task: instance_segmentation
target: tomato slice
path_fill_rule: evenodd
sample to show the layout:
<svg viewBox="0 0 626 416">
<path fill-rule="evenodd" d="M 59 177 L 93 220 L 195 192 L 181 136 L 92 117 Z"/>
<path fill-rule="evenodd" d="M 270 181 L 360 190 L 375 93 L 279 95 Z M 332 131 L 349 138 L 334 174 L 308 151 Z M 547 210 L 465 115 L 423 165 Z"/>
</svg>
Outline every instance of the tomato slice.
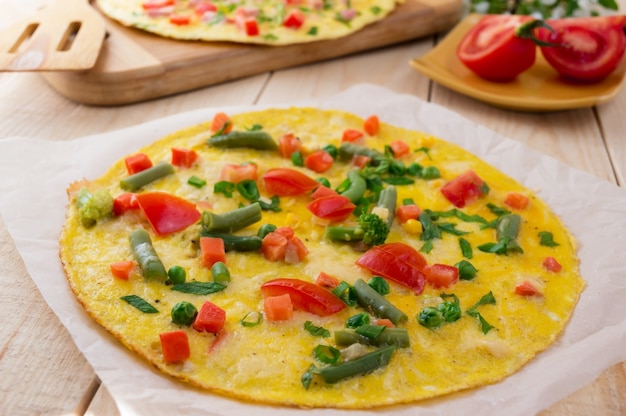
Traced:
<svg viewBox="0 0 626 416">
<path fill-rule="evenodd" d="M 265 172 L 263 179 L 266 191 L 271 195 L 282 196 L 291 196 L 303 194 L 320 186 L 320 183 L 297 170 L 289 168 L 275 168 Z"/>
<path fill-rule="evenodd" d="M 356 207 L 347 197 L 340 195 L 330 195 L 314 199 L 306 205 L 306 206 L 312 214 L 319 218 L 328 220 L 332 222 L 341 222 L 347 219 L 352 213 Z"/>
<path fill-rule="evenodd" d="M 449 287 L 458 281 L 459 277 L 459 272 L 458 268 L 449 265 L 441 264 L 435 264 L 424 267 L 424 272 L 427 282 L 432 286 L 436 288 Z"/>
<path fill-rule="evenodd" d="M 318 173 L 321 173 L 326 171 L 332 167 L 334 160 L 332 156 L 327 152 L 323 150 L 319 150 L 307 155 L 304 162 L 306 167 Z"/>
<path fill-rule="evenodd" d="M 466 34 L 458 45 L 456 53 L 459 60 L 466 66 L 480 77 L 490 81 L 501 82 L 511 81 L 534 64 L 536 57 L 536 46 L 532 40 L 519 37 L 515 33 L 521 25 L 534 20 L 531 16 L 513 15 L 487 15 L 478 21 Z"/>
<path fill-rule="evenodd" d="M 163 192 L 147 192 L 136 195 L 137 202 L 148 221 L 157 235 L 165 235 L 182 230 L 193 224 L 199 220 L 201 216 L 200 212 L 196 208 L 194 204 L 186 200 L 171 194 Z"/>
<path fill-rule="evenodd" d="M 292 133 L 287 133 L 280 137 L 279 142 L 279 151 L 282 157 L 286 158 L 290 158 L 293 153 L 301 150 L 302 144 L 299 138 Z"/>
<path fill-rule="evenodd" d="M 616 16 L 588 17 L 553 19 L 546 21 L 555 31 L 544 28 L 537 29 L 536 34 L 539 39 L 560 46 L 541 46 L 541 52 L 550 65 L 563 77 L 584 82 L 596 82 L 602 80 L 615 70 L 622 60 L 626 46 L 626 37 L 623 30 L 626 22 L 626 16 Z"/>
<path fill-rule="evenodd" d="M 413 248 L 403 243 L 390 243 L 372 247 L 357 260 L 356 264 L 368 270 L 375 275 L 380 275 L 412 290 L 417 294 L 421 294 L 425 286 L 426 279 L 422 270 L 426 264 L 425 259 Z"/>
<path fill-rule="evenodd" d="M 442 187 L 441 191 L 446 198 L 454 205 L 460 209 L 469 203 L 488 193 L 489 189 L 485 182 L 473 171 L 469 170 L 455 178 Z"/>
<path fill-rule="evenodd" d="M 263 297 L 274 296 L 278 296 L 287 293 L 291 298 L 294 308 L 315 314 L 319 316 L 328 316 L 337 313 L 345 308 L 345 304 L 336 296 L 326 289 L 316 284 L 298 279 L 288 278 L 279 278 L 266 282 L 260 286 Z"/>
</svg>

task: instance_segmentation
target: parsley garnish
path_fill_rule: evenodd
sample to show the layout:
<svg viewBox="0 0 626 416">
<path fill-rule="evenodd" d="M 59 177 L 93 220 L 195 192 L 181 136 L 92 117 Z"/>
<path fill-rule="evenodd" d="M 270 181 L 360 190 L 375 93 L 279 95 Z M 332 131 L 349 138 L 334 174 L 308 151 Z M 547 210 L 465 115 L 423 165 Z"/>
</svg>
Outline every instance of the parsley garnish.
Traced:
<svg viewBox="0 0 626 416">
<path fill-rule="evenodd" d="M 199 295 L 205 295 L 222 291 L 227 286 L 216 282 L 186 282 L 178 284 L 172 286 L 171 290 L 178 291 L 184 293 Z"/>
<path fill-rule="evenodd" d="M 125 301 L 132 306 L 144 313 L 158 313 L 159 311 L 153 306 L 142 298 L 136 295 L 127 295 L 120 298 Z"/>
</svg>

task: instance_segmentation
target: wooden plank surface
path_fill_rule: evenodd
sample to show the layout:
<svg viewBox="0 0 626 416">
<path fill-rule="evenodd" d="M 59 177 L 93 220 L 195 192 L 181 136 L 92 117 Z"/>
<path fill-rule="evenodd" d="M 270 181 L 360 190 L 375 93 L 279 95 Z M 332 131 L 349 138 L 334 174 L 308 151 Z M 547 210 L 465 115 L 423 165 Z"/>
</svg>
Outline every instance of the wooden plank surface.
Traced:
<svg viewBox="0 0 626 416">
<path fill-rule="evenodd" d="M 274 70 L 330 59 L 415 39 L 450 28 L 460 19 L 462 0 L 407 0 L 384 19 L 370 25 L 348 36 L 336 39 L 277 47 L 258 45 L 240 45 L 223 42 L 184 42 L 163 38 L 131 28 L 124 27 L 107 19 L 109 36 L 104 45 L 102 53 L 94 68 L 88 71 L 74 72 L 54 72 L 42 74 L 52 87 L 65 96 L 77 102 L 95 105 L 115 105 L 133 103 L 216 84 Z"/>
</svg>

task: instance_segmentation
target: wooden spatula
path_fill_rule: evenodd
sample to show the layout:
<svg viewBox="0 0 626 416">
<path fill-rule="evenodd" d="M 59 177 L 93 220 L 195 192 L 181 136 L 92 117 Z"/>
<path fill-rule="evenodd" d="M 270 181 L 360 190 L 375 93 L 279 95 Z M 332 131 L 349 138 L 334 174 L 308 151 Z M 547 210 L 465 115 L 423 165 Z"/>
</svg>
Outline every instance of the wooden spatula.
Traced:
<svg viewBox="0 0 626 416">
<path fill-rule="evenodd" d="M 0 71 L 37 71 L 84 70 L 93 67 L 100 52 L 106 33 L 103 17 L 93 8 L 89 4 L 89 0 L 56 0 L 56 1 L 27 19 L 18 22 L 0 31 Z"/>
</svg>

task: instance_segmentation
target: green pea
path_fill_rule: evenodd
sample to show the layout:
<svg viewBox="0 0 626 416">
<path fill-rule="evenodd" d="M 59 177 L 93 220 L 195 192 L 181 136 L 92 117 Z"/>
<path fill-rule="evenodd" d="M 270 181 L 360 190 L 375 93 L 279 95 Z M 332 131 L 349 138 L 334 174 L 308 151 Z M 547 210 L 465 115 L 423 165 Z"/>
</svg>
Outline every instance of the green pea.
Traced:
<svg viewBox="0 0 626 416">
<path fill-rule="evenodd" d="M 167 272 L 169 278 L 167 283 L 176 284 L 184 283 L 186 280 L 186 272 L 184 268 L 180 266 L 176 265 L 174 265 L 169 268 Z"/>
<path fill-rule="evenodd" d="M 176 324 L 187 325 L 187 326 L 191 325 L 194 321 L 198 313 L 197 309 L 194 305 L 189 302 L 185 301 L 181 301 L 172 307 L 171 313 L 172 321 Z"/>
<path fill-rule="evenodd" d="M 462 314 L 460 306 L 456 302 L 445 301 L 440 304 L 437 308 L 442 314 L 443 319 L 447 322 L 453 322 L 459 319 Z"/>
<path fill-rule="evenodd" d="M 426 180 L 430 180 L 440 178 L 441 176 L 440 172 L 437 167 L 433 166 L 428 166 L 423 169 L 422 174 L 422 178 Z"/>
<path fill-rule="evenodd" d="M 426 307 L 418 314 L 417 319 L 418 323 L 423 326 L 427 328 L 436 328 L 440 326 L 444 322 L 444 318 L 442 312 L 436 308 L 430 307 Z"/>
</svg>

